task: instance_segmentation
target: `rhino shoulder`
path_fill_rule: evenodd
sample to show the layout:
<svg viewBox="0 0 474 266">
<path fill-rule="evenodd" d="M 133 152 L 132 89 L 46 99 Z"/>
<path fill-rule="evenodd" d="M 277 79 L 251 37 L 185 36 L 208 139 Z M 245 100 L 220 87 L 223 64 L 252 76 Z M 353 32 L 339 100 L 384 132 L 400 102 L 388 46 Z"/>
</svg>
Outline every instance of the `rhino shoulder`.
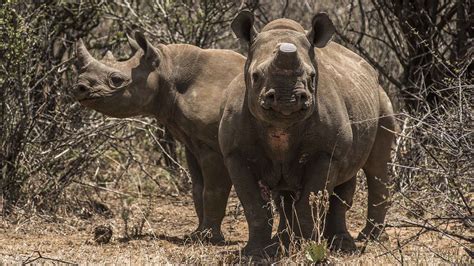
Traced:
<svg viewBox="0 0 474 266">
<path fill-rule="evenodd" d="M 337 43 L 333 43 L 324 48 L 317 50 L 319 77 L 318 85 L 323 105 L 334 112 L 340 112 L 347 115 L 347 118 L 333 119 L 339 123 L 349 123 L 354 129 L 361 128 L 375 124 L 380 113 L 381 104 L 380 95 L 383 91 L 379 85 L 377 73 L 363 58 Z M 336 106 L 333 102 L 340 102 L 341 106 Z M 357 121 L 368 121 L 365 123 L 360 123 Z"/>
<path fill-rule="evenodd" d="M 340 74 L 347 73 L 348 71 L 357 73 L 361 75 L 365 75 L 368 79 L 369 78 L 373 79 L 378 82 L 378 72 L 363 58 L 359 55 L 347 48 L 335 42 L 330 42 L 325 48 L 316 49 L 316 53 L 318 62 L 318 66 L 323 66 L 323 70 L 329 66 L 331 70 Z"/>
<path fill-rule="evenodd" d="M 244 108 L 245 100 L 245 90 L 246 90 L 244 77 L 243 72 L 236 77 L 234 79 L 229 85 L 225 93 L 225 102 L 224 107 L 222 111 L 222 123 L 230 123 L 235 124 L 240 122 L 243 114 L 245 110 Z"/>
<path fill-rule="evenodd" d="M 245 126 L 245 119 L 244 117 L 246 112 L 245 101 L 245 82 L 243 73 L 241 73 L 230 83 L 226 93 L 226 99 L 224 107 L 221 112 L 222 116 L 219 128 L 219 140 L 223 156 L 233 151 L 239 146 L 238 141 L 237 134 L 242 131 Z"/>
</svg>

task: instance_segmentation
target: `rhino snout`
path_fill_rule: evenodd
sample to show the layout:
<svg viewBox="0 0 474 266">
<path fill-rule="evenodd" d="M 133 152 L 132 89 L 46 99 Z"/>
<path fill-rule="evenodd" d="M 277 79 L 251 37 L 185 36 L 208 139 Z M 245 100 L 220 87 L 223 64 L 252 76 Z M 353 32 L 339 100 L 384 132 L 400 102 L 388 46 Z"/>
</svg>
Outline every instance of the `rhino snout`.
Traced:
<svg viewBox="0 0 474 266">
<path fill-rule="evenodd" d="M 308 108 L 309 93 L 304 89 L 280 90 L 270 89 L 262 94 L 261 107 L 264 109 L 269 110 L 271 109 L 277 112 L 281 113 L 285 115 L 289 115 L 300 110 L 304 110 Z"/>
<path fill-rule="evenodd" d="M 90 87 L 84 84 L 78 84 L 73 87 L 72 92 L 73 96 L 79 101 L 85 99 L 89 96 L 91 89 Z"/>
<path fill-rule="evenodd" d="M 302 89 L 297 89 L 294 95 L 296 97 L 297 101 L 298 104 L 302 106 L 300 107 L 303 109 L 307 109 L 308 107 L 308 100 L 310 99 L 310 95 L 309 94 L 306 90 Z"/>
<path fill-rule="evenodd" d="M 272 108 L 272 106 L 277 104 L 276 101 L 276 93 L 275 89 L 270 89 L 264 93 L 262 98 L 261 105 L 263 108 L 268 110 Z"/>
</svg>

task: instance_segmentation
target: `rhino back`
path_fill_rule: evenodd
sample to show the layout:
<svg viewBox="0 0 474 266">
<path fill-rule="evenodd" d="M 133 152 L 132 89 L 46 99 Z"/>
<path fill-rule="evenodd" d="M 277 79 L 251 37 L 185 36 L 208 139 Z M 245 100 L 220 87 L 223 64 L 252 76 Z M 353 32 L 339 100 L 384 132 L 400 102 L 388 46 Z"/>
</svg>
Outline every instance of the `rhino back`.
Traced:
<svg viewBox="0 0 474 266">
<path fill-rule="evenodd" d="M 213 147 L 217 147 L 217 138 L 218 124 L 221 116 L 220 112 L 225 98 L 225 92 L 230 82 L 242 71 L 246 58 L 239 54 L 229 50 L 203 49 L 194 46 L 186 45 L 169 45 L 176 57 L 174 61 L 173 72 L 177 94 L 175 111 L 177 114 L 175 123 L 184 127 L 183 131 Z"/>
</svg>

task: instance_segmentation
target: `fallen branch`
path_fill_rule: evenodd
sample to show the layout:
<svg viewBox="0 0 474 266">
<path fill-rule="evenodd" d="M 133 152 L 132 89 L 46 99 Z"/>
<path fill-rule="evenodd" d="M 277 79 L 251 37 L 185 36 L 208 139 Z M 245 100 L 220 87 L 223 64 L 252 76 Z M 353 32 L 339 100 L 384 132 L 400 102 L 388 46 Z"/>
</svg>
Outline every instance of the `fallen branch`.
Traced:
<svg viewBox="0 0 474 266">
<path fill-rule="evenodd" d="M 39 252 L 41 251 L 35 251 L 33 252 L 37 254 L 37 257 L 33 258 L 34 254 L 33 254 L 26 259 L 26 260 L 22 262 L 22 265 L 25 265 L 30 264 L 36 261 L 41 259 L 56 262 L 63 263 L 69 265 L 79 265 L 78 263 L 70 262 L 58 259 L 51 258 L 42 256 L 43 255 Z"/>
</svg>

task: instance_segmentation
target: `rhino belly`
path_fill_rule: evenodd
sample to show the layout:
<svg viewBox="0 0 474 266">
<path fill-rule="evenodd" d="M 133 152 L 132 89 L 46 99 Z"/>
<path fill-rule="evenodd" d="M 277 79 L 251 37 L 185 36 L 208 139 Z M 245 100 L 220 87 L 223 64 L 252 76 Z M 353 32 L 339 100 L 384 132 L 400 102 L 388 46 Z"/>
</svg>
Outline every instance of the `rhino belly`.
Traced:
<svg viewBox="0 0 474 266">
<path fill-rule="evenodd" d="M 358 171 L 362 169 L 366 162 L 371 152 L 376 137 L 377 127 L 376 125 L 371 125 L 355 130 L 353 128 L 353 142 L 351 148 L 346 155 L 341 171 L 340 176 L 337 181 L 336 185 L 339 185 L 348 181 L 357 174 Z"/>
</svg>

